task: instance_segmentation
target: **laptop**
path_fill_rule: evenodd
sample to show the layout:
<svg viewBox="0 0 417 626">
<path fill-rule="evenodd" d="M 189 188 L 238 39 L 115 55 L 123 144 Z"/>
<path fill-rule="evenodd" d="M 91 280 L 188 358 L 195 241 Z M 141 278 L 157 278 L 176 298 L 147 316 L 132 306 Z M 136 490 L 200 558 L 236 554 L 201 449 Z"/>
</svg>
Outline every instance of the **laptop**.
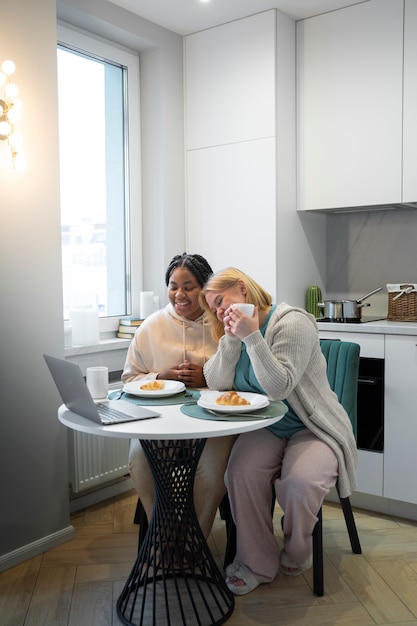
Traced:
<svg viewBox="0 0 417 626">
<path fill-rule="evenodd" d="M 89 391 L 79 366 L 75 363 L 43 354 L 44 358 L 54 380 L 63 401 L 67 408 L 80 415 L 103 426 L 132 421 L 160 417 L 161 414 L 141 406 L 122 400 L 107 401 L 95 403 Z"/>
</svg>

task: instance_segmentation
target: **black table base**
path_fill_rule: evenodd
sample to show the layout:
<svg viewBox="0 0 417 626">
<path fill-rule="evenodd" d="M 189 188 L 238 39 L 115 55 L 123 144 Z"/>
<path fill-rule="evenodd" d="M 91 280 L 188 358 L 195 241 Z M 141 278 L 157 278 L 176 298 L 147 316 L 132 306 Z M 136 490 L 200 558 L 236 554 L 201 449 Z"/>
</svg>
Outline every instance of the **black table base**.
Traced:
<svg viewBox="0 0 417 626">
<path fill-rule="evenodd" d="M 117 603 L 117 615 L 124 624 L 136 626 L 210 626 L 223 624 L 232 614 L 234 607 L 234 597 L 225 584 L 223 576 L 214 560 L 199 526 L 194 507 L 193 488 L 198 462 L 205 444 L 205 439 L 175 441 L 141 440 L 141 445 L 148 459 L 153 474 L 155 489 L 155 506 L 146 536 L 141 546 L 134 566 Z"/>
</svg>

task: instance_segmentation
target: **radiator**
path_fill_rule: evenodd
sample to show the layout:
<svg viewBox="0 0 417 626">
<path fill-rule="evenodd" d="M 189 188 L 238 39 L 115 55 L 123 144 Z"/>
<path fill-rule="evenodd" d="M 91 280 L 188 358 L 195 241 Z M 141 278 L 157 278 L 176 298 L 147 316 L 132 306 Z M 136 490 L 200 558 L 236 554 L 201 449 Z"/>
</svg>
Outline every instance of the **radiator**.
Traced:
<svg viewBox="0 0 417 626">
<path fill-rule="evenodd" d="M 69 459 L 69 478 L 71 489 L 75 493 L 103 484 L 128 474 L 128 452 L 130 443 L 130 439 L 113 438 L 101 436 L 91 435 L 72 430 L 68 433 Z"/>
</svg>

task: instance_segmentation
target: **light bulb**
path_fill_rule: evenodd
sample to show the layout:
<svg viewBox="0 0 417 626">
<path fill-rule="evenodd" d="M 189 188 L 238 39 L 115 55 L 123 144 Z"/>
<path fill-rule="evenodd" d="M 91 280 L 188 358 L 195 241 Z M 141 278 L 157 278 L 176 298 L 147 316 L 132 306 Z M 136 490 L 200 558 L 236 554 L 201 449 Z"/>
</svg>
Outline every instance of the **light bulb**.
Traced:
<svg viewBox="0 0 417 626">
<path fill-rule="evenodd" d="M 17 132 L 13 132 L 9 137 L 9 142 L 15 149 L 23 144 L 23 137 L 21 133 Z"/>
<path fill-rule="evenodd" d="M 10 109 L 7 115 L 7 117 L 12 124 L 14 124 L 18 122 L 20 120 L 21 116 L 21 111 L 13 108 L 11 109 Z"/>
<path fill-rule="evenodd" d="M 9 76 L 15 72 L 16 67 L 14 62 L 10 60 L 5 60 L 2 65 L 2 71 L 8 76 Z"/>
<path fill-rule="evenodd" d="M 11 131 L 11 125 L 6 121 L 1 121 L 0 124 L 0 136 L 7 137 Z"/>
<path fill-rule="evenodd" d="M 21 111 L 23 107 L 23 103 L 21 99 L 17 98 L 13 98 L 12 102 L 11 103 L 14 109 L 20 111 Z"/>
<path fill-rule="evenodd" d="M 26 168 L 26 161 L 24 157 L 21 153 L 15 155 L 13 161 L 14 165 L 14 169 L 18 171 L 24 171 Z"/>
<path fill-rule="evenodd" d="M 15 98 L 18 94 L 19 91 L 17 86 L 13 83 L 10 83 L 5 86 L 4 90 L 5 94 L 8 98 Z"/>
</svg>

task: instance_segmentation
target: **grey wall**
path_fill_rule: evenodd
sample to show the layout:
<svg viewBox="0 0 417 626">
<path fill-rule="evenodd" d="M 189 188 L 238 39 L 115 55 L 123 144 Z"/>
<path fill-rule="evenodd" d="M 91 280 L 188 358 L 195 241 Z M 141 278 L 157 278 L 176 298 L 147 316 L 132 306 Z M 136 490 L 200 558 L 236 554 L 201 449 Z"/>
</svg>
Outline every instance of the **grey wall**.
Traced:
<svg viewBox="0 0 417 626">
<path fill-rule="evenodd" d="M 350 298 L 358 297 L 381 285 L 384 291 L 371 297 L 369 301 L 370 305 L 362 315 L 387 314 L 387 295 L 385 287 L 387 283 L 417 282 L 417 211 L 396 209 L 388 211 L 378 211 L 327 216 L 327 298 L 344 297 Z"/>
<path fill-rule="evenodd" d="M 22 121 L 19 127 L 24 136 L 28 167 L 26 172 L 18 173 L 12 170 L 6 144 L 0 141 L 0 396 L 2 400 L 0 423 L 0 571 L 69 538 L 72 531 L 69 523 L 66 430 L 56 419 L 60 400 L 42 357 L 43 352 L 64 356 L 60 235 L 56 57 L 56 0 L 15 0 L 2 5 L 2 34 L 0 40 L 0 62 L 7 58 L 13 59 L 17 65 L 16 79 L 24 105 Z M 134 49 L 143 50 L 141 57 L 142 126 L 142 170 L 133 174 L 143 179 L 143 237 L 145 250 L 144 287 L 162 283 L 166 263 L 184 244 L 182 39 L 176 35 L 129 14 L 102 0 L 69 0 L 58 4 L 59 16 L 80 26 L 84 25 L 104 36 L 110 35 Z"/>
<path fill-rule="evenodd" d="M 0 142 L 0 273 L 1 277 L 0 332 L 0 395 L 2 403 L 0 429 L 0 499 L 1 505 L 0 556 L 64 530 L 69 526 L 67 484 L 66 432 L 58 423 L 56 413 L 57 395 L 43 361 L 42 352 L 63 353 L 58 162 L 56 63 L 56 17 L 54 0 L 45 0 L 35 3 L 30 0 L 20 0 L 16 3 L 2 3 L 3 30 L 0 42 L 0 59 L 11 58 L 16 64 L 15 80 L 19 87 L 24 107 L 19 130 L 23 133 L 28 167 L 25 172 L 13 172 L 6 142 Z"/>
</svg>

